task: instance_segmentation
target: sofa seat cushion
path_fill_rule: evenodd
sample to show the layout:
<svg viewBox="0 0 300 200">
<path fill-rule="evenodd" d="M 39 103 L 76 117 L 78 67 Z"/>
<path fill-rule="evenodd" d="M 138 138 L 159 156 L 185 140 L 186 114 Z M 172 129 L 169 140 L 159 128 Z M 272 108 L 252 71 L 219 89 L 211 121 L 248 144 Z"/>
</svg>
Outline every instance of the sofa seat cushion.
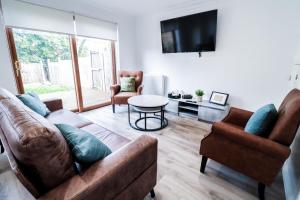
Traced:
<svg viewBox="0 0 300 200">
<path fill-rule="evenodd" d="M 86 131 L 92 134 L 109 147 L 112 151 L 113 152 L 117 150 L 125 145 L 130 142 L 130 140 L 122 136 L 112 132 L 96 124 L 90 124 L 90 125 L 82 127 L 81 129 Z"/>
<path fill-rule="evenodd" d="M 47 119 L 54 124 L 60 124 L 64 123 L 78 128 L 92 124 L 92 122 L 85 118 L 81 117 L 77 114 L 67 110 L 63 109 L 53 112 L 46 116 Z"/>
<path fill-rule="evenodd" d="M 116 104 L 127 104 L 128 98 L 130 98 L 130 97 L 138 95 L 138 93 L 136 92 L 121 92 L 117 94 L 113 97 L 113 102 Z"/>
<path fill-rule="evenodd" d="M 117 94 L 113 97 L 116 98 L 127 98 L 137 95 L 137 92 L 121 92 Z"/>
</svg>

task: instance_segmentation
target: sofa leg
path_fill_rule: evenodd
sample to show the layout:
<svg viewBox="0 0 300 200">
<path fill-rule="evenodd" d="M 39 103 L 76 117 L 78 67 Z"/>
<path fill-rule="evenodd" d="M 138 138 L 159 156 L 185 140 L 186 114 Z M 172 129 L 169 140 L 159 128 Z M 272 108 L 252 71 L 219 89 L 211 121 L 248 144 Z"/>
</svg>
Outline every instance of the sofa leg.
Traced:
<svg viewBox="0 0 300 200">
<path fill-rule="evenodd" d="M 114 114 L 115 112 L 115 104 L 112 104 L 112 108 Z"/>
<path fill-rule="evenodd" d="M 204 156 L 202 156 L 201 164 L 200 171 L 202 173 L 206 172 L 205 171 L 206 166 L 208 158 Z"/>
<path fill-rule="evenodd" d="M 265 198 L 265 184 L 261 183 L 258 183 L 258 194 L 259 200 L 264 200 Z"/>
<path fill-rule="evenodd" d="M 152 198 L 156 197 L 155 196 L 155 193 L 153 188 L 150 192 L 151 199 Z"/>
<path fill-rule="evenodd" d="M 3 153 L 4 152 L 4 148 L 2 143 L 0 139 L 0 153 Z"/>
</svg>

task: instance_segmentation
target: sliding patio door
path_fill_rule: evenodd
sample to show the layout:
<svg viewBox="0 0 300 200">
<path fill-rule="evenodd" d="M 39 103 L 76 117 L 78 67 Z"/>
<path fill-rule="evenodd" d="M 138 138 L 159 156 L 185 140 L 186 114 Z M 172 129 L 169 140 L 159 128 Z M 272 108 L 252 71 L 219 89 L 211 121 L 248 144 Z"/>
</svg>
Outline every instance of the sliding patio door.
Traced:
<svg viewBox="0 0 300 200">
<path fill-rule="evenodd" d="M 112 46 L 112 42 L 108 40 L 98 39 L 86 37 L 82 37 L 78 36 L 76 41 L 77 45 L 77 50 L 79 69 L 81 85 L 82 97 L 83 103 L 83 107 L 87 108 L 96 105 L 101 104 L 105 104 L 110 103 L 110 87 L 113 83 L 113 71 Z"/>
<path fill-rule="evenodd" d="M 55 98 L 61 98 L 65 108 L 72 110 L 83 111 L 99 107 L 110 104 L 109 86 L 115 82 L 116 73 L 115 42 L 118 41 L 118 28 L 117 23 L 88 17 L 69 12 L 42 6 L 17 0 L 1 0 L 0 8 L 3 12 L 3 17 L 5 24 L 13 63 L 13 67 L 18 87 L 19 93 L 30 92 L 37 92 L 42 99 Z"/>
<path fill-rule="evenodd" d="M 110 104 L 110 87 L 115 81 L 116 74 L 115 55 L 115 42 L 111 40 L 107 40 L 84 37 L 76 37 L 71 35 L 25 29 L 13 28 L 7 28 L 7 34 L 13 62 L 13 67 L 15 74 L 18 88 L 20 93 L 33 92 L 37 93 L 42 99 L 61 98 L 65 108 L 77 111 L 83 111 L 96 108 Z"/>
<path fill-rule="evenodd" d="M 15 74 L 18 84 L 20 93 L 33 92 L 37 93 L 41 99 L 59 98 L 63 99 L 64 107 L 68 109 L 73 110 L 78 108 L 74 83 L 74 78 L 70 46 L 68 35 L 47 32 L 13 28 L 13 29 L 8 28 L 7 32 L 10 39 L 10 45 L 13 56 Z"/>
</svg>

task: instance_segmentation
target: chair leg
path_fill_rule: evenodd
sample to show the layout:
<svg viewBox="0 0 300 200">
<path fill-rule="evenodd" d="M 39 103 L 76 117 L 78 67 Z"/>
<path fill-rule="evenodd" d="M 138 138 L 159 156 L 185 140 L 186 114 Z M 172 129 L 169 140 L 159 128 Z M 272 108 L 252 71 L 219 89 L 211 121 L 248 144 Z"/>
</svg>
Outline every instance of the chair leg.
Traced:
<svg viewBox="0 0 300 200">
<path fill-rule="evenodd" d="M 259 200 L 264 200 L 265 198 L 265 184 L 261 183 L 258 183 L 258 194 Z"/>
<path fill-rule="evenodd" d="M 156 197 L 155 196 L 155 193 L 153 188 L 150 192 L 151 199 L 152 198 Z"/>
<path fill-rule="evenodd" d="M 204 156 L 202 156 L 201 164 L 200 171 L 202 173 L 206 172 L 205 171 L 206 166 L 208 158 Z"/>
<path fill-rule="evenodd" d="M 0 139 L 0 153 L 3 153 L 4 152 L 4 148 L 2 143 Z"/>
<path fill-rule="evenodd" d="M 112 104 L 112 108 L 114 114 L 115 112 L 115 104 Z"/>
</svg>

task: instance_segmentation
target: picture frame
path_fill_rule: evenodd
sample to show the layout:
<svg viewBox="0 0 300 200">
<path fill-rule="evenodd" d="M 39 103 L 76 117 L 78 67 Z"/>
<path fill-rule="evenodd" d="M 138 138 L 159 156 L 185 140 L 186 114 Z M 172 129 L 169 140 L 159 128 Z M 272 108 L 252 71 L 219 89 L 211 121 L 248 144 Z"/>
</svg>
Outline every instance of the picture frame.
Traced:
<svg viewBox="0 0 300 200">
<path fill-rule="evenodd" d="M 227 103 L 227 99 L 228 101 L 229 94 L 215 91 L 212 91 L 209 101 L 211 103 L 213 103 L 219 105 L 225 106 Z"/>
</svg>

